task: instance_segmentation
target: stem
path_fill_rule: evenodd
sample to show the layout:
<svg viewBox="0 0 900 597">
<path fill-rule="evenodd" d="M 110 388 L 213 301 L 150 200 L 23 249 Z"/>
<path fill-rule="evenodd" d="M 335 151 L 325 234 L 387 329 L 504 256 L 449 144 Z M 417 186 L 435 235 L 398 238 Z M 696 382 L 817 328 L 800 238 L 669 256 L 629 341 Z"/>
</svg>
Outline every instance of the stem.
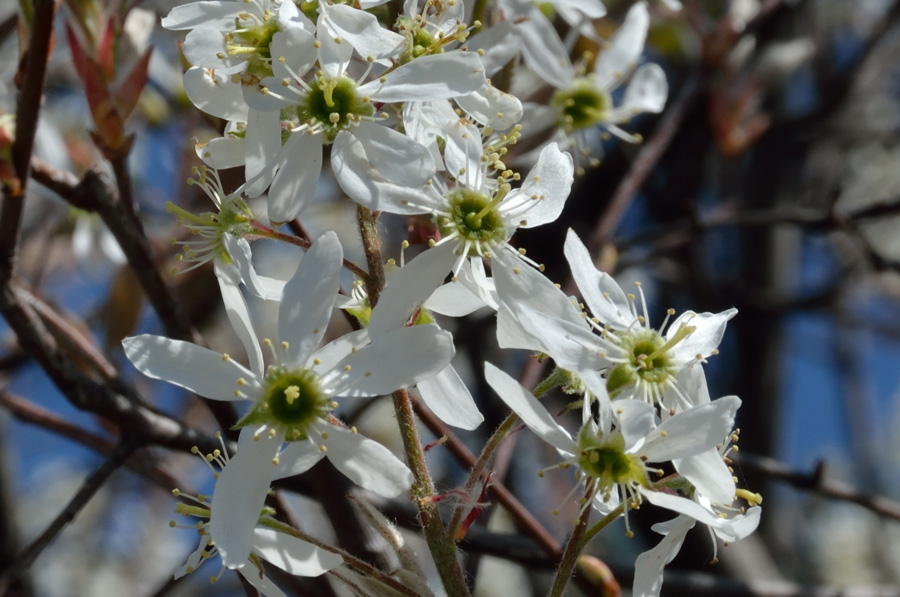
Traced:
<svg viewBox="0 0 900 597">
<path fill-rule="evenodd" d="M 476 0 L 472 13 L 471 22 L 480 21 L 484 26 L 486 15 L 488 2 L 485 0 Z M 472 28 L 471 35 L 478 33 L 481 29 L 481 27 L 476 28 Z"/>
<path fill-rule="evenodd" d="M 251 223 L 256 236 L 277 240 L 300 247 L 304 249 L 308 249 L 312 246 L 312 242 L 307 238 L 299 236 L 294 236 L 280 232 L 268 227 L 256 220 Z M 343 258 L 343 266 L 365 282 L 368 278 L 368 273 L 361 269 L 358 265 Z"/>
<path fill-rule="evenodd" d="M 513 427 L 518 420 L 518 416 L 512 411 L 493 433 L 486 443 L 481 454 L 473 467 L 465 484 L 465 493 L 470 494 L 477 482 L 481 477 L 484 470 L 497 448 Z M 454 537 L 464 514 L 464 508 L 461 503 L 455 510 L 448 528 L 448 534 Z"/>
<path fill-rule="evenodd" d="M 409 588 L 379 569 L 339 548 L 327 544 L 291 526 L 269 517 L 259 519 L 259 524 L 307 542 L 316 546 L 323 550 L 340 555 L 348 566 L 360 573 L 375 579 L 401 594 L 411 597 L 420 597 L 418 593 Z"/>
<path fill-rule="evenodd" d="M 612 511 L 586 531 L 582 539 L 582 548 L 597 534 L 621 515 L 624 509 L 624 501 Z"/>
<path fill-rule="evenodd" d="M 594 494 L 594 485 L 589 485 L 585 494 L 586 502 L 583 507 L 583 511 L 576 523 L 575 529 L 567 544 L 559 567 L 549 594 L 550 597 L 562 597 L 566 587 L 576 565 L 584 544 L 583 539 L 592 510 L 591 501 Z"/>
<path fill-rule="evenodd" d="M 414 475 L 410 496 L 419 508 L 419 515 L 427 543 L 447 594 L 456 597 L 465 597 L 471 595 L 458 559 L 455 541 L 444 526 L 434 499 L 434 488 L 416 425 L 416 420 L 407 389 L 399 389 L 392 394 L 393 403 L 404 447 L 407 463 Z M 364 279 L 371 307 L 375 308 L 385 283 L 380 241 L 377 231 L 377 221 L 373 212 L 358 204 L 357 208 L 358 224 L 369 273 Z"/>
</svg>

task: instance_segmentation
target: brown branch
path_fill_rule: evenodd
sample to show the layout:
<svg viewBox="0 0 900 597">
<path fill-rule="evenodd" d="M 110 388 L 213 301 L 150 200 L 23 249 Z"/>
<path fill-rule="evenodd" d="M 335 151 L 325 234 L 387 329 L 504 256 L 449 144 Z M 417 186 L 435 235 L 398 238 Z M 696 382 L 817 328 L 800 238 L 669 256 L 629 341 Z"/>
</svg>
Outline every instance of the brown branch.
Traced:
<svg viewBox="0 0 900 597">
<path fill-rule="evenodd" d="M 7 279 L 11 277 L 15 266 L 24 202 L 24 194 L 28 178 L 30 159 L 33 148 L 52 38 L 55 4 L 54 0 L 34 0 L 34 15 L 30 41 L 25 59 L 23 83 L 18 96 L 16 111 L 16 133 L 12 148 L 14 169 L 18 182 L 18 189 L 4 188 L 4 198 L 0 212 L 0 276 Z"/>
<path fill-rule="evenodd" d="M 115 442 L 77 426 L 38 405 L 19 396 L 6 392 L 0 392 L 0 404 L 8 410 L 17 419 L 26 423 L 32 424 L 74 441 L 104 455 L 111 455 L 116 449 Z M 125 466 L 146 478 L 165 490 L 170 490 L 177 487 L 184 487 L 174 477 L 160 467 L 155 458 L 148 454 L 136 454 L 125 462 Z"/>
<path fill-rule="evenodd" d="M 896 520 L 900 520 L 900 503 L 885 497 L 863 493 L 844 481 L 825 478 L 825 463 L 821 460 L 814 470 L 810 472 L 797 471 L 787 465 L 772 458 L 742 452 L 734 455 L 733 459 L 739 466 L 773 479 L 785 482 L 797 488 L 813 492 L 831 498 L 856 504 L 879 515 Z"/>
<path fill-rule="evenodd" d="M 50 524 L 41 535 L 30 544 L 10 565 L 0 578 L 0 594 L 6 594 L 7 590 L 35 560 L 38 556 L 75 517 L 103 485 L 110 475 L 122 465 L 135 450 L 136 446 L 130 442 L 119 444 L 114 451 L 100 467 L 86 479 L 81 488 L 60 513 Z"/>
</svg>

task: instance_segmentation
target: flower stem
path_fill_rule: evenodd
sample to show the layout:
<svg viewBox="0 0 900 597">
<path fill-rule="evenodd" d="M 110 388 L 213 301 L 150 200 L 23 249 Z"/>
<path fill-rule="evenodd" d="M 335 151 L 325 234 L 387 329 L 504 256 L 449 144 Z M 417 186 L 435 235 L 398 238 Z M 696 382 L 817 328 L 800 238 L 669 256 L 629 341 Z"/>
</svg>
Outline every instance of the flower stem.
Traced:
<svg viewBox="0 0 900 597">
<path fill-rule="evenodd" d="M 260 525 L 299 539 L 316 546 L 323 550 L 340 555 L 344 559 L 344 563 L 358 572 L 378 581 L 402 595 L 406 595 L 410 597 L 419 597 L 417 592 L 407 587 L 381 570 L 341 549 L 323 542 L 289 525 L 269 517 L 262 517 L 259 521 Z"/>
<path fill-rule="evenodd" d="M 592 511 L 590 503 L 594 494 L 594 487 L 591 483 L 586 490 L 585 497 L 586 502 L 582 512 L 576 523 L 574 531 L 566 545 L 561 562 L 557 571 L 548 597 L 562 597 L 566 587 L 576 565 L 584 544 L 583 538 L 587 529 L 587 524 Z"/>
<path fill-rule="evenodd" d="M 518 420 L 518 416 L 512 411 L 498 427 L 487 441 L 478 459 L 470 472 L 469 476 L 465 485 L 465 493 L 470 494 L 481 476 L 490 459 L 501 442 L 508 434 Z M 448 528 L 448 535 L 455 537 L 458 528 L 464 512 L 464 505 L 460 504 L 455 510 Z"/>
<path fill-rule="evenodd" d="M 413 473 L 414 479 L 410 495 L 418 509 L 426 541 L 447 594 L 456 597 L 467 597 L 470 593 L 458 559 L 455 541 L 444 526 L 434 498 L 434 488 L 416 425 L 416 421 L 409 395 L 406 389 L 399 389 L 392 394 L 393 403 L 403 443 L 407 464 Z M 358 224 L 368 267 L 368 275 L 364 280 L 371 307 L 375 307 L 385 283 L 380 241 L 373 212 L 363 206 L 357 205 Z"/>
<path fill-rule="evenodd" d="M 623 513 L 624 503 L 620 503 L 616 508 L 599 521 L 593 525 L 590 529 L 586 531 L 582 539 L 582 548 L 597 534 Z"/>
</svg>

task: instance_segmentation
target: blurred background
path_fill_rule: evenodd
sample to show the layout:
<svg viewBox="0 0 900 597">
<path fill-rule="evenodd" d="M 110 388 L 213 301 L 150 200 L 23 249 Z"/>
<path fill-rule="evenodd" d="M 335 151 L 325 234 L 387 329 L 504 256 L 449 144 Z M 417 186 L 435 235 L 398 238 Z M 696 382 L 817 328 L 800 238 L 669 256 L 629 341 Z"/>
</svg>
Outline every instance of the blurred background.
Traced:
<svg viewBox="0 0 900 597">
<path fill-rule="evenodd" d="M 575 229 L 603 267 L 625 284 L 642 281 L 652 322 L 661 323 L 666 309 L 708 311 L 738 308 L 717 354 L 706 367 L 712 397 L 740 395 L 738 485 L 765 496 L 760 531 L 739 543 L 718 549 L 719 564 L 712 564 L 713 546 L 705 530 L 697 527 L 667 573 L 664 595 L 851 595 L 900 595 L 900 155 L 900 3 L 890 0 L 686 0 L 680 13 L 651 0 L 652 23 L 644 59 L 663 65 L 669 80 L 669 100 L 663 114 L 637 118 L 628 127 L 644 136 L 640 145 L 604 139 L 591 149 L 603 161 L 578 179 L 561 218 L 552 225 L 519 233 L 515 240 L 562 285 L 571 284 L 562 248 L 567 228 Z M 67 43 L 66 20 L 83 33 L 112 19 L 120 29 L 118 65 L 135 59 L 152 43 L 148 83 L 126 128 L 135 138 L 127 159 L 136 201 L 164 278 L 210 346 L 238 355 L 241 350 L 225 319 L 211 267 L 175 276 L 173 237 L 184 237 L 164 205 L 169 199 L 195 213 L 211 208 L 184 180 L 197 164 L 192 141 L 220 135 L 223 125 L 194 109 L 182 93 L 179 36 L 158 26 L 174 1 L 70 0 L 61 4 L 34 153 L 50 167 L 81 176 L 91 168 L 113 177 L 109 164 L 90 138 L 91 113 Z M 14 593 L 24 595 L 244 595 L 234 574 L 209 585 L 215 562 L 178 584 L 169 579 L 196 544 L 196 534 L 167 527 L 175 504 L 165 480 L 196 491 L 210 490 L 213 478 L 196 457 L 161 449 L 147 450 L 148 470 L 119 470 L 37 560 Z M 75 209 L 44 185 L 29 184 L 17 275 L 23 287 L 91 339 L 149 403 L 210 433 L 218 428 L 205 407 L 176 388 L 139 376 L 121 355 L 120 339 L 135 333 L 165 333 L 115 242 L 97 216 Z M 6 565 L 47 526 L 111 449 L 117 431 L 100 417 L 74 408 L 19 346 L 11 329 L 0 323 L 0 565 Z M 543 595 L 554 567 L 498 506 L 482 514 L 462 544 L 478 595 Z M 499 477 L 560 542 L 569 532 L 575 508 L 570 502 L 553 515 L 571 486 L 564 472 L 538 479 L 534 471 L 555 462 L 553 453 L 525 432 L 505 444 L 495 464 Z M 487 359 L 534 383 L 541 373 L 524 354 L 502 353 L 495 345 L 492 313 L 485 310 L 446 324 L 458 340 L 457 366 L 469 383 L 487 420 L 477 432 L 458 434 L 475 453 L 507 412 L 478 375 Z M 363 263 L 352 205 L 326 176 L 303 223 L 312 235 L 337 229 L 349 259 Z M 348 490 L 319 468 L 287 498 L 312 532 L 346 538 L 322 502 Z M 635 556 L 659 540 L 648 530 L 628 540 L 619 521 L 590 546 L 593 553 L 609 565 L 627 594 Z M 20 32 L 15 3 L 4 2 L 0 12 L 0 118 L 14 113 Z M 366 433 L 399 450 L 389 401 L 377 400 L 342 411 Z M 256 265 L 266 274 L 288 278 L 300 253 L 267 240 L 254 243 Z M 439 488 L 449 490 L 464 482 L 466 470 L 439 446 L 428 453 Z M 382 215 L 386 256 L 396 255 L 413 222 Z M 614 31 L 631 3 L 606 0 L 609 16 L 595 25 L 602 36 Z M 402 504 L 377 504 L 405 526 L 415 528 L 414 513 Z M 252 303 L 262 330 L 271 329 L 272 304 Z M 635 514 L 643 527 L 669 517 L 648 507 Z M 512 89 L 539 97 L 542 91 L 523 73 Z M 356 547 L 378 552 L 377 540 L 363 536 Z M 227 183 L 237 187 L 241 172 L 224 172 Z M 256 214 L 264 214 L 264 204 L 250 203 Z"/>
</svg>

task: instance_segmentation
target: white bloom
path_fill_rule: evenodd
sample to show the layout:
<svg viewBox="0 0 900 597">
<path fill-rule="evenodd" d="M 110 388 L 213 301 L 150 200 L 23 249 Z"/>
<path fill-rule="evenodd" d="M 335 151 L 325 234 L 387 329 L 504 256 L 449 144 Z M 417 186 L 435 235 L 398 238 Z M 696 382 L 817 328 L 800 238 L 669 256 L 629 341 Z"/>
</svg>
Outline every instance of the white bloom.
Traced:
<svg viewBox="0 0 900 597">
<path fill-rule="evenodd" d="M 241 549 L 222 554 L 227 566 L 238 566 L 245 559 L 254 522 L 253 506 L 263 498 L 272 478 L 302 473 L 324 456 L 353 481 L 386 497 L 395 497 L 407 490 L 413 479 L 410 471 L 383 446 L 331 421 L 330 413 L 338 404 L 333 400 L 339 396 L 378 396 L 414 384 L 443 370 L 453 356 L 452 336 L 429 324 L 394 330 L 361 347 L 344 336 L 316 351 L 326 331 L 339 285 L 343 251 L 333 231 L 317 239 L 286 286 L 279 312 L 279 350 L 268 340 L 275 362 L 264 371 L 248 369 L 227 356 L 189 343 L 148 335 L 126 338 L 123 342 L 127 356 L 143 374 L 173 383 L 210 399 L 253 402 L 250 412 L 241 421 L 241 453 L 233 461 L 228 474 L 219 479 L 219 487 L 231 487 L 223 492 L 237 500 L 227 525 Z M 289 441 L 289 447 L 281 451 L 283 441 Z"/>
<path fill-rule="evenodd" d="M 585 75 L 574 68 L 568 61 L 556 70 L 557 81 L 552 82 L 557 89 L 548 105 L 529 104 L 523 123 L 529 130 L 535 132 L 554 126 L 558 127 L 556 140 L 571 139 L 579 149 L 579 154 L 588 154 L 586 135 L 595 134 L 599 125 L 626 141 L 636 142 L 640 139 L 619 127 L 640 113 L 659 113 L 664 107 L 669 92 L 665 74 L 658 65 L 650 63 L 637 66 L 642 53 L 649 24 L 649 15 L 646 2 L 641 1 L 631 7 L 623 24 L 616 32 L 597 58 L 592 72 Z M 630 76 L 630 80 L 620 104 L 613 102 L 612 93 Z"/>
<path fill-rule="evenodd" d="M 609 512 L 623 499 L 625 508 L 638 504 L 643 497 L 656 505 L 658 494 L 648 475 L 657 471 L 646 463 L 663 463 L 700 454 L 712 448 L 731 431 L 740 400 L 731 396 L 684 411 L 657 425 L 652 407 L 643 402 L 631 400 L 617 400 L 611 403 L 605 394 L 603 383 L 597 375 L 584 375 L 583 382 L 596 397 L 599 408 L 599 422 L 588 415 L 575 439 L 557 423 L 535 397 L 510 377 L 490 363 L 486 363 L 485 374 L 488 382 L 501 398 L 533 432 L 556 448 L 564 460 L 554 468 L 577 467 L 580 479 L 594 498 L 594 506 L 603 513 Z"/>
<path fill-rule="evenodd" d="M 737 312 L 733 308 L 717 314 L 687 311 L 670 323 L 671 309 L 658 330 L 651 327 L 642 290 L 637 286 L 641 301 L 638 305 L 635 296 L 624 292 L 611 276 L 596 269 L 587 250 L 571 229 L 565 242 L 565 253 L 577 285 L 591 314 L 591 319 L 548 280 L 536 272 L 511 266 L 495 268 L 494 274 L 502 304 L 498 312 L 498 337 L 502 347 L 538 349 L 552 356 L 559 366 L 579 374 L 603 370 L 608 391 L 613 398 L 637 398 L 653 403 L 661 401 L 664 394 L 670 392 L 665 405 L 671 409 L 683 409 L 696 403 L 677 385 L 680 372 L 699 363 L 716 353 L 727 323 Z"/>
<path fill-rule="evenodd" d="M 445 132 L 445 146 L 443 158 L 450 181 L 437 176 L 420 188 L 404 187 L 378 177 L 373 171 L 371 158 L 361 145 L 349 143 L 347 150 L 333 160 L 335 173 L 342 186 L 354 200 L 372 209 L 403 214 L 430 214 L 435 218 L 439 236 L 435 244 L 453 243 L 456 258 L 452 270 L 456 276 L 467 257 L 488 258 L 500 253 L 520 254 L 508 242 L 518 228 L 532 228 L 555 220 L 561 212 L 574 178 L 572 158 L 554 143 L 545 147 L 534 167 L 524 179 L 520 187 L 513 189 L 509 182 L 519 180 L 519 175 L 507 170 L 500 158 L 505 152 L 505 145 L 516 132 L 484 147 L 480 129 L 467 121 L 458 121 Z M 492 177 L 491 170 L 501 172 L 498 178 Z"/>
<path fill-rule="evenodd" d="M 301 576 L 318 576 L 343 564 L 343 559 L 339 555 L 325 551 L 307 542 L 264 526 L 267 514 L 261 502 L 254 511 L 256 519 L 252 533 L 250 549 L 243 562 L 234 566 L 243 577 L 266 597 L 281 597 L 285 594 L 265 575 L 262 566 L 263 559 L 291 574 Z M 220 491 L 218 483 L 212 497 L 204 496 L 192 496 L 175 489 L 172 494 L 187 500 L 178 504 L 175 511 L 187 517 L 200 518 L 201 522 L 182 527 L 191 529 L 200 534 L 199 546 L 189 555 L 184 565 L 175 571 L 175 579 L 194 572 L 203 562 L 229 550 L 226 537 L 214 533 L 211 520 L 213 504 L 221 500 L 226 502 L 229 498 Z M 202 458 L 218 479 L 224 474 L 230 462 L 226 448 L 221 449 Z M 224 568 L 212 580 L 218 579 Z M 216 467 L 221 468 L 221 473 L 216 472 Z"/>
</svg>

